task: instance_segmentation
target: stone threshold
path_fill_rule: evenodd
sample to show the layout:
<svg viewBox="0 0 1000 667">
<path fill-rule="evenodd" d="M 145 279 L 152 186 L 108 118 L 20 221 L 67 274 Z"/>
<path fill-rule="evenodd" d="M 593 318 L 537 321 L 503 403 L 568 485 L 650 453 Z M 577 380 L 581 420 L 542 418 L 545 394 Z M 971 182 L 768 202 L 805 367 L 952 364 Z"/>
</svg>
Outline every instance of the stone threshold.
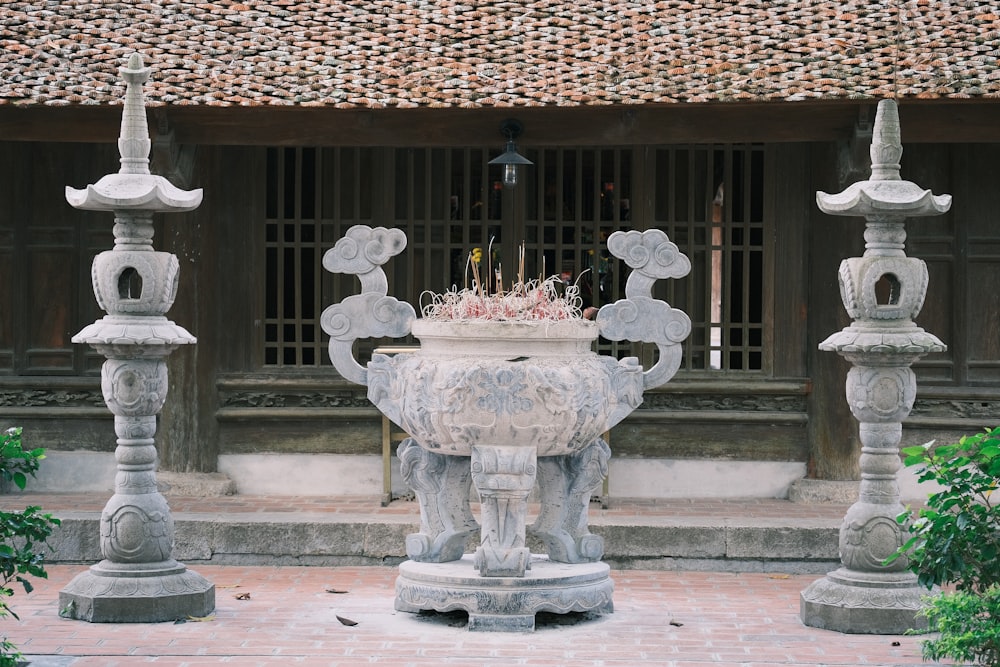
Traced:
<svg viewBox="0 0 1000 667">
<path fill-rule="evenodd" d="M 611 498 L 608 510 L 593 502 L 588 513 L 591 531 L 605 538 L 605 561 L 615 569 L 679 570 L 754 572 L 825 573 L 839 566 L 838 535 L 846 504 L 805 505 L 777 499 L 649 501 Z M 237 495 L 200 498 L 168 495 L 176 530 L 175 558 L 186 564 L 343 566 L 348 565 L 394 565 L 405 560 L 405 536 L 419 529 L 419 509 L 415 501 L 397 500 L 382 508 L 378 497 L 250 497 Z M 0 495 L 0 508 L 16 508 L 33 503 L 61 518 L 63 523 L 51 539 L 47 562 L 91 564 L 99 560 L 99 514 L 110 494 L 23 494 Z M 544 553 L 540 544 L 528 541 L 533 553 Z M 477 536 L 470 540 L 469 551 L 474 551 Z M 533 519 L 535 507 L 529 507 L 529 522 Z"/>
</svg>

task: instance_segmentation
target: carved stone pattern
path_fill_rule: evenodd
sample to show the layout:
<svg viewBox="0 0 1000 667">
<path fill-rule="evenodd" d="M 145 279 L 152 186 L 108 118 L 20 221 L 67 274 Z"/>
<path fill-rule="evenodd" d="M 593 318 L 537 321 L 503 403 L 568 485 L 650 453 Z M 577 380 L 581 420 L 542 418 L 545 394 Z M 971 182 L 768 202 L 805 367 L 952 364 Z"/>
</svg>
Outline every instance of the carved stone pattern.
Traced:
<svg viewBox="0 0 1000 667">
<path fill-rule="evenodd" d="M 680 367 L 681 359 L 680 343 L 690 334 L 691 322 L 687 314 L 661 300 L 652 298 L 653 283 L 658 279 L 683 277 L 690 272 L 690 261 L 667 236 L 661 229 L 651 229 L 643 231 L 616 231 L 608 239 L 608 249 L 611 254 L 622 259 L 633 269 L 627 280 L 625 289 L 626 299 L 603 305 L 595 318 L 603 336 L 609 340 L 627 340 L 656 343 L 660 357 L 651 368 L 643 373 L 643 386 L 647 389 L 662 385 L 671 379 Z"/>
<path fill-rule="evenodd" d="M 600 560 L 604 552 L 603 538 L 590 534 L 587 525 L 587 512 L 591 495 L 607 475 L 611 449 L 604 440 L 598 439 L 587 448 L 573 455 L 554 457 L 544 457 L 538 460 L 538 487 L 540 495 L 540 509 L 536 520 L 529 530 L 546 545 L 550 560 L 567 563 L 591 562 Z"/>
<path fill-rule="evenodd" d="M 93 260 L 92 275 L 94 293 L 100 308 L 113 315 L 163 315 L 170 309 L 176 296 L 179 277 L 179 262 L 173 254 L 164 252 L 112 250 L 101 253 Z M 142 278 L 141 294 L 124 295 L 120 293 L 119 281 L 124 272 L 131 268 Z"/>
<path fill-rule="evenodd" d="M 243 392 L 223 392 L 221 396 L 221 407 L 248 407 L 255 408 L 286 407 L 290 408 L 297 407 L 321 408 L 328 407 L 355 408 L 374 408 L 373 404 L 364 396 L 315 393 Z"/>
<path fill-rule="evenodd" d="M 361 294 L 350 296 L 324 310 L 320 318 L 321 327 L 330 337 L 329 352 L 331 361 L 342 377 L 359 384 L 367 384 L 367 370 L 356 361 L 353 352 L 353 342 L 360 338 L 403 337 L 410 333 L 410 326 L 416 315 L 412 305 L 387 296 L 388 283 L 381 266 L 406 247 L 406 235 L 399 229 L 373 228 L 363 225 L 353 225 L 322 258 L 323 268 L 333 273 L 356 274 L 361 282 Z"/>
<path fill-rule="evenodd" d="M 878 320 L 892 320 L 913 319 L 917 317 L 923 304 L 929 280 L 926 264 L 921 259 L 901 257 L 866 257 L 849 259 L 864 265 L 860 267 L 862 272 L 860 290 L 860 296 L 862 311 L 868 318 Z M 876 285 L 880 278 L 889 273 L 895 275 L 900 283 L 898 301 L 895 305 L 879 305 L 876 296 Z"/>
<path fill-rule="evenodd" d="M 853 570 L 866 572 L 889 571 L 903 571 L 906 567 L 906 558 L 899 559 L 887 566 L 882 565 L 885 559 L 892 555 L 904 541 L 902 529 L 892 517 L 871 514 L 865 521 L 856 520 L 848 514 L 840 533 L 840 547 L 842 564 Z M 850 512 L 856 515 L 855 507 Z"/>
<path fill-rule="evenodd" d="M 8 390 L 0 391 L 0 406 L 6 407 L 105 407 L 105 402 L 101 391 L 77 390 L 53 390 L 42 389 L 38 390 Z"/>
<path fill-rule="evenodd" d="M 475 590 L 445 589 L 440 587 L 410 585 L 397 589 L 397 599 L 416 608 L 442 612 L 462 610 L 472 613 L 499 614 L 531 614 L 543 611 L 558 613 L 580 612 L 609 608 L 612 604 L 613 585 L 609 581 L 606 586 L 581 590 L 574 588 L 560 590 L 555 588 L 549 589 L 543 594 L 518 589 L 498 593 L 491 591 L 491 595 L 476 594 Z"/>
<path fill-rule="evenodd" d="M 131 598 L 148 597 L 163 598 L 190 593 L 205 593 L 205 579 L 190 570 L 179 573 L 153 577 L 105 576 L 78 577 L 61 590 L 62 594 L 80 595 L 92 598 Z"/>
<path fill-rule="evenodd" d="M 108 507 L 102 515 L 100 528 L 101 538 L 101 549 L 103 556 L 109 560 L 120 563 L 148 563 L 169 560 L 172 551 L 174 534 L 173 520 L 164 501 L 162 508 L 148 507 L 141 507 L 136 504 L 124 504 L 110 512 Z"/>
<path fill-rule="evenodd" d="M 446 453 L 467 454 L 472 443 L 513 441 L 537 445 L 539 456 L 570 453 L 588 445 L 609 427 L 608 419 L 619 401 L 631 404 L 639 401 L 638 393 L 615 394 L 611 390 L 617 375 L 628 372 L 611 358 L 594 355 L 574 357 L 572 365 L 558 358 L 540 358 L 529 361 L 486 361 L 472 357 L 430 360 L 418 355 L 400 355 L 371 363 L 369 394 L 381 410 L 388 412 L 385 405 L 401 405 L 400 425 L 423 446 Z M 381 367 L 394 367 L 395 373 L 381 373 Z"/>
<path fill-rule="evenodd" d="M 806 398 L 801 396 L 764 395 L 754 396 L 749 395 L 737 396 L 702 395 L 658 393 L 646 393 L 642 405 L 637 408 L 637 412 L 647 410 L 699 411 L 707 410 L 718 411 L 734 411 L 800 413 L 806 413 Z"/>
<path fill-rule="evenodd" d="M 913 373 L 908 366 L 900 367 L 868 367 L 854 365 L 849 372 L 846 383 L 848 402 L 853 415 L 861 422 L 899 422 L 907 416 L 914 402 L 916 391 L 916 381 Z"/>
<path fill-rule="evenodd" d="M 923 607 L 920 595 L 914 595 L 914 589 L 907 588 L 899 589 L 876 587 L 846 587 L 826 579 L 819 579 L 811 584 L 802 594 L 802 599 L 807 602 L 818 604 L 852 608 L 889 609 L 896 610 L 903 609 L 917 611 Z"/>
<path fill-rule="evenodd" d="M 419 533 L 408 535 L 406 539 L 406 554 L 413 560 L 419 562 L 447 562 L 461 558 L 469 537 L 480 528 L 472 515 L 469 501 L 471 478 L 470 461 L 468 457 L 445 456 L 423 449 L 410 437 L 401 442 L 397 450 L 397 455 L 400 461 L 402 478 L 415 493 L 421 508 L 421 528 Z"/>
<path fill-rule="evenodd" d="M 994 400 L 959 399 L 930 399 L 918 398 L 915 403 L 911 412 L 911 416 L 920 417 L 952 417 L 959 418 L 994 419 L 1000 412 L 1000 401 Z"/>
<path fill-rule="evenodd" d="M 160 360 L 121 360 L 109 359 L 102 365 L 102 390 L 107 407 L 116 415 L 125 416 L 145 416 L 157 414 L 163 406 L 168 388 L 166 364 Z"/>
<path fill-rule="evenodd" d="M 534 484 L 537 470 L 537 457 L 533 447 L 476 445 L 472 447 L 471 465 L 472 479 L 480 495 L 482 516 L 481 545 L 476 551 L 474 561 L 482 576 L 523 576 L 530 559 L 530 551 L 525 547 L 526 499 Z"/>
<path fill-rule="evenodd" d="M 156 418 L 154 415 L 130 417 L 115 416 L 115 430 L 117 437 L 128 440 L 149 439 L 149 444 L 153 444 L 152 440 L 156 431 Z M 151 464 L 155 459 L 155 456 L 150 460 Z"/>
<path fill-rule="evenodd" d="M 115 487 L 118 492 L 124 494 L 153 494 L 157 489 L 155 471 L 151 469 L 147 471 L 130 471 L 120 470 L 116 472 L 115 479 Z"/>
<path fill-rule="evenodd" d="M 838 273 L 838 280 L 842 301 L 848 314 L 855 320 L 859 318 L 861 311 L 857 300 L 858 294 L 853 278 L 849 261 L 845 260 L 841 262 Z"/>
</svg>

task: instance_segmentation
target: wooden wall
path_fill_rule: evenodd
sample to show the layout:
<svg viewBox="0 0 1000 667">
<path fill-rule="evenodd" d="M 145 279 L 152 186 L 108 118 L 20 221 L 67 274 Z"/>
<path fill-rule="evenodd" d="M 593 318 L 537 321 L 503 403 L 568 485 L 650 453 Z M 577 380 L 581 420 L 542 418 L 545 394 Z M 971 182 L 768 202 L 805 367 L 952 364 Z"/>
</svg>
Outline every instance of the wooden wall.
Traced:
<svg viewBox="0 0 1000 667">
<path fill-rule="evenodd" d="M 947 352 L 930 357 L 915 365 L 918 379 L 918 400 L 906 424 L 908 444 L 919 444 L 935 438 L 941 442 L 1000 423 L 1000 187 L 1000 143 L 907 146 L 902 157 L 903 176 L 936 193 L 952 193 L 953 206 L 947 215 L 908 222 L 908 254 L 925 259 L 931 276 L 926 301 L 917 323 L 950 346 Z"/>
<path fill-rule="evenodd" d="M 177 254 L 182 272 L 177 302 L 169 316 L 198 337 L 198 345 L 175 352 L 170 359 L 170 394 L 162 416 L 158 441 L 163 469 L 212 471 L 221 453 L 266 452 L 379 453 L 379 414 L 368 404 L 364 389 L 339 379 L 330 367 L 306 371 L 259 367 L 261 265 L 262 251 L 253 225 L 262 218 L 262 147 L 199 146 L 189 183 L 206 191 L 200 209 L 159 222 L 154 246 Z M 839 298 L 836 269 L 841 259 L 863 252 L 862 221 L 824 216 L 815 207 L 815 190 L 837 191 L 868 173 L 848 142 L 778 143 L 768 148 L 768 169 L 773 171 L 774 239 L 773 372 L 767 377 L 682 377 L 647 395 L 645 404 L 612 434 L 616 456 L 806 461 L 813 477 L 849 480 L 857 475 L 856 426 L 843 400 L 847 363 L 815 346 L 848 323 Z M 79 213 L 64 203 L 63 186 L 82 186 L 117 168 L 114 145 L 2 142 L 0 168 L 0 426 L 23 425 L 31 445 L 60 449 L 114 450 L 112 421 L 99 396 L 99 356 L 68 343 L 68 337 L 101 315 L 93 299 L 89 278 L 90 256 L 112 246 L 110 214 Z M 903 175 L 925 187 L 955 195 L 954 209 L 946 217 L 908 224 L 910 254 L 927 260 L 932 282 L 919 323 L 949 344 L 949 352 L 918 364 L 919 396 L 906 437 L 947 436 L 996 423 L 1000 412 L 1000 187 L 1000 144 L 907 145 Z"/>
<path fill-rule="evenodd" d="M 117 156 L 114 146 L 0 142 L 0 347 L 0 427 L 23 426 L 25 445 L 89 450 L 112 451 L 115 445 L 111 418 L 100 392 L 99 371 L 103 358 L 87 348 L 70 344 L 70 336 L 103 315 L 94 299 L 90 277 L 91 256 L 112 246 L 112 216 L 74 211 L 63 197 L 67 184 L 79 188 L 95 181 L 94 169 L 117 170 Z"/>
<path fill-rule="evenodd" d="M 713 380 L 703 373 L 677 379 L 665 387 L 648 393 L 642 407 L 612 434 L 616 456 L 805 461 L 808 455 L 807 407 L 810 384 L 807 374 L 806 332 L 808 279 L 804 273 L 807 259 L 801 249 L 808 235 L 807 216 L 811 195 L 803 189 L 809 152 L 789 143 L 768 154 L 766 170 L 789 169 L 799 180 L 778 178 L 768 206 L 779 212 L 772 246 L 780 257 L 768 278 L 781 292 L 768 316 L 775 321 L 773 355 L 768 374 L 720 373 Z M 331 368 L 281 368 L 260 366 L 260 303 L 249 303 L 246 295 L 263 290 L 261 233 L 252 231 L 247 220 L 264 220 L 260 188 L 241 192 L 240 213 L 212 209 L 211 215 L 203 208 L 199 215 L 211 217 L 224 252 L 218 260 L 222 279 L 201 287 L 218 290 L 215 302 L 220 305 L 216 425 L 218 453 L 228 454 L 270 452 L 304 453 L 323 452 L 378 454 L 379 448 L 379 416 L 365 398 L 365 389 L 338 379 Z M 217 175 L 238 182 L 253 181 L 252 165 L 261 165 L 261 153 L 223 161 L 231 170 Z M 779 206 L 778 197 L 795 205 Z"/>
</svg>

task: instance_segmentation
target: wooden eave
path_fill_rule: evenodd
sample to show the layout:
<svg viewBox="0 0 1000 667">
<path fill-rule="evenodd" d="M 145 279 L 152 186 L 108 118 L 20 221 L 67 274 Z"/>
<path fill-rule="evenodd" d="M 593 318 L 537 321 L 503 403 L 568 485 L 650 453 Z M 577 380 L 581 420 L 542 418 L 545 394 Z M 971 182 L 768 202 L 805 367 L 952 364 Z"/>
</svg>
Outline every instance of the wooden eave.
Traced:
<svg viewBox="0 0 1000 667">
<path fill-rule="evenodd" d="M 875 101 L 850 101 L 680 105 L 631 105 L 528 108 L 434 109 L 337 109 L 326 107 L 244 107 L 162 106 L 149 108 L 150 130 L 170 128 L 179 144 L 211 145 L 466 146 L 501 144 L 500 125 L 506 118 L 517 118 L 525 127 L 520 144 L 548 146 L 827 141 L 850 138 L 857 127 L 873 120 Z M 72 105 L 62 106 L 0 105 L 0 141 L 67 142 L 113 142 L 119 134 L 121 106 Z M 905 143 L 1000 142 L 1000 100 L 904 101 L 899 105 Z"/>
</svg>

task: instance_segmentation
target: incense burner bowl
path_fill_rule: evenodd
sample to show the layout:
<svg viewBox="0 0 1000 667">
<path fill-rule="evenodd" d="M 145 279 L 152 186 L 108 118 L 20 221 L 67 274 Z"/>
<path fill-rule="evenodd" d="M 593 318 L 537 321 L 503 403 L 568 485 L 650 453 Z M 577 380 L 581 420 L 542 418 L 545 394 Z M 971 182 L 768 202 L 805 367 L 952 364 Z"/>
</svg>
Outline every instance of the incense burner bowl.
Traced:
<svg viewBox="0 0 1000 667">
<path fill-rule="evenodd" d="M 594 353 L 591 348 L 600 331 L 596 322 L 579 319 L 552 322 L 480 321 L 435 321 L 419 319 L 412 323 L 412 334 L 421 341 L 418 351 L 391 356 L 376 355 L 368 366 L 368 394 L 371 401 L 425 449 L 442 455 L 471 456 L 473 447 L 484 444 L 534 448 L 537 456 L 572 455 L 589 446 L 642 403 L 643 370 L 634 357 L 619 360 Z"/>
<path fill-rule="evenodd" d="M 603 557 L 603 539 L 587 530 L 587 511 L 592 494 L 607 475 L 611 451 L 603 435 L 641 404 L 643 390 L 666 382 L 680 365 L 680 343 L 691 331 L 688 316 L 649 295 L 655 279 L 685 276 L 691 265 L 662 231 L 618 232 L 609 237 L 609 250 L 632 268 L 626 287 L 626 298 L 604 306 L 593 321 L 578 318 L 547 320 L 455 320 L 417 319 L 412 307 L 387 295 L 387 282 L 380 266 L 406 246 L 400 230 L 355 226 L 323 258 L 329 271 L 357 274 L 363 291 L 326 309 L 321 325 L 330 335 L 330 358 L 346 379 L 367 385 L 369 400 L 409 435 L 397 448 L 402 475 L 420 503 L 421 529 L 406 538 L 407 562 L 400 567 L 395 608 L 405 611 L 466 609 L 470 613 L 470 629 L 524 630 L 537 611 L 610 610 L 613 587 Z M 598 335 L 610 340 L 645 341 L 656 345 L 660 356 L 653 367 L 645 371 L 634 356 L 620 360 L 593 352 Z M 363 368 L 352 356 L 353 341 L 364 337 L 402 337 L 410 334 L 421 342 L 417 350 L 377 355 Z M 531 526 L 527 525 L 528 496 L 537 485 L 540 511 Z M 555 563 L 589 568 L 577 575 L 544 574 Z M 525 541 L 530 534 L 544 545 L 548 557 L 533 557 Z M 475 487 L 480 505 L 480 525 L 470 507 L 470 486 Z M 464 553 L 475 533 L 480 535 L 474 554 Z"/>
</svg>

